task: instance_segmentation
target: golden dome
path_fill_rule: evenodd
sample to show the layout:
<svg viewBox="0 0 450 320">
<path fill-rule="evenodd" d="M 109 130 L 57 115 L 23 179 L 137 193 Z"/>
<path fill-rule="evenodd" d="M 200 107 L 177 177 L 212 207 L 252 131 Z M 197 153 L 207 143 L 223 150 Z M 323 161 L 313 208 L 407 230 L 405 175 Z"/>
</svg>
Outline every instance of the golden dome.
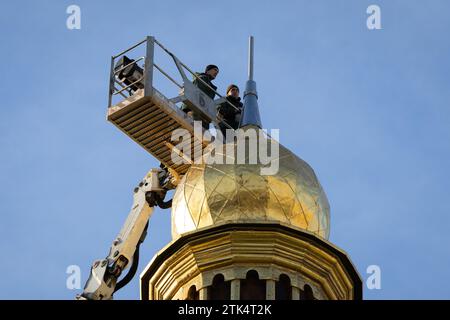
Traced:
<svg viewBox="0 0 450 320">
<path fill-rule="evenodd" d="M 221 223 L 236 223 L 281 222 L 296 228 L 307 230 L 323 238 L 329 239 L 329 204 L 326 196 L 312 168 L 304 161 L 279 144 L 279 169 L 276 175 L 260 175 L 261 164 L 193 164 L 178 185 L 173 198 L 172 211 L 172 237 L 175 238 L 187 232 Z"/>
</svg>

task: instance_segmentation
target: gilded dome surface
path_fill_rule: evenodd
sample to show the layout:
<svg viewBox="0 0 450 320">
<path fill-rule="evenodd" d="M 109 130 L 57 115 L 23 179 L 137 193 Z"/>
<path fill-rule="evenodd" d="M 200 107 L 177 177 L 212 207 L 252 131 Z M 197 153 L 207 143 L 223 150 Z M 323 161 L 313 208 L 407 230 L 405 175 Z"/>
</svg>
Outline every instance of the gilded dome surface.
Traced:
<svg viewBox="0 0 450 320">
<path fill-rule="evenodd" d="M 260 172 L 261 164 L 193 164 L 177 187 L 173 198 L 172 211 L 172 237 L 175 238 L 187 232 L 221 223 L 236 223 L 280 222 L 309 231 L 323 238 L 329 239 L 329 204 L 326 196 L 312 168 L 304 161 L 279 144 L 279 169 L 276 174 L 263 176 Z"/>
</svg>

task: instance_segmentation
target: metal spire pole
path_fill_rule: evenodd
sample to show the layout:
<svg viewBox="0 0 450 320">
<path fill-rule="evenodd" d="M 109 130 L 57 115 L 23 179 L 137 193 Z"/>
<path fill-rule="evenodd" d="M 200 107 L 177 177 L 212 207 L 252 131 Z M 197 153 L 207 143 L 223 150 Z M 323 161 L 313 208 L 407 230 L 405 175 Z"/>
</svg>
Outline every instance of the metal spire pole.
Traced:
<svg viewBox="0 0 450 320">
<path fill-rule="evenodd" d="M 248 80 L 253 80 L 253 74 L 254 62 L 253 64 L 254 58 L 254 40 L 253 36 L 250 36 L 249 39 L 248 61 Z"/>
<path fill-rule="evenodd" d="M 256 87 L 256 83 L 253 79 L 254 73 L 254 39 L 252 35 L 249 38 L 248 65 L 248 79 L 246 83 L 246 89 L 244 93 L 244 106 L 239 127 L 243 127 L 251 125 L 257 127 L 262 128 L 260 117 L 258 104 L 257 99 L 258 99 Z"/>
</svg>

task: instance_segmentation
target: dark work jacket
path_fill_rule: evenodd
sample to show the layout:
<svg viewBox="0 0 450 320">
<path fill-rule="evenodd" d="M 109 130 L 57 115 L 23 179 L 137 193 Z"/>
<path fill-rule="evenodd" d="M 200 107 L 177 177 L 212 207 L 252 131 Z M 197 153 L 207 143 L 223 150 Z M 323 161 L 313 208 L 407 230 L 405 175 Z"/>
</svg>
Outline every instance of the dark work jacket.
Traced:
<svg viewBox="0 0 450 320">
<path fill-rule="evenodd" d="M 215 91 L 217 90 L 217 87 L 211 82 L 212 80 L 211 76 L 205 73 L 196 73 L 197 76 L 202 80 L 208 84 L 213 90 L 212 90 L 201 81 L 199 79 L 195 78 L 193 82 L 194 86 L 195 85 L 201 90 L 208 96 L 212 99 L 214 99 L 215 95 Z"/>
<path fill-rule="evenodd" d="M 242 111 L 243 105 L 240 101 L 240 97 L 227 96 L 226 98 L 228 102 L 229 102 L 234 106 L 237 108 L 233 108 L 229 103 L 225 102 L 221 103 L 218 107 L 218 111 L 225 121 L 228 124 L 234 129 L 238 128 L 239 124 L 236 120 L 236 115 L 240 114 Z"/>
</svg>

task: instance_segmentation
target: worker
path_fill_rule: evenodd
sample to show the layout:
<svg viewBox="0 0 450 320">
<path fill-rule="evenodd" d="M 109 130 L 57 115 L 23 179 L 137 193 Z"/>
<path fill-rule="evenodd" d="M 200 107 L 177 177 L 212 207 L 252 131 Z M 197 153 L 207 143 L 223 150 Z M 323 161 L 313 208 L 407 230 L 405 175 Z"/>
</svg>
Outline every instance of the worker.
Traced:
<svg viewBox="0 0 450 320">
<path fill-rule="evenodd" d="M 217 76 L 219 72 L 219 68 L 215 65 L 210 65 L 206 66 L 204 73 L 197 73 L 193 83 L 195 85 L 201 90 L 210 98 L 213 100 L 216 94 L 215 92 L 217 88 L 212 82 Z M 192 114 L 194 120 L 201 120 L 203 128 L 209 129 L 209 123 L 200 117 L 199 115 L 193 114 L 191 110 L 187 105 L 183 104 L 181 108 L 185 113 Z"/>
<path fill-rule="evenodd" d="M 227 88 L 226 95 L 226 101 L 220 104 L 218 107 L 219 118 L 223 121 L 219 123 L 219 126 L 224 138 L 224 141 L 226 141 L 226 129 L 238 129 L 239 123 L 239 118 L 242 111 L 243 105 L 239 96 L 240 92 L 238 86 L 234 84 L 230 84 Z"/>
</svg>

